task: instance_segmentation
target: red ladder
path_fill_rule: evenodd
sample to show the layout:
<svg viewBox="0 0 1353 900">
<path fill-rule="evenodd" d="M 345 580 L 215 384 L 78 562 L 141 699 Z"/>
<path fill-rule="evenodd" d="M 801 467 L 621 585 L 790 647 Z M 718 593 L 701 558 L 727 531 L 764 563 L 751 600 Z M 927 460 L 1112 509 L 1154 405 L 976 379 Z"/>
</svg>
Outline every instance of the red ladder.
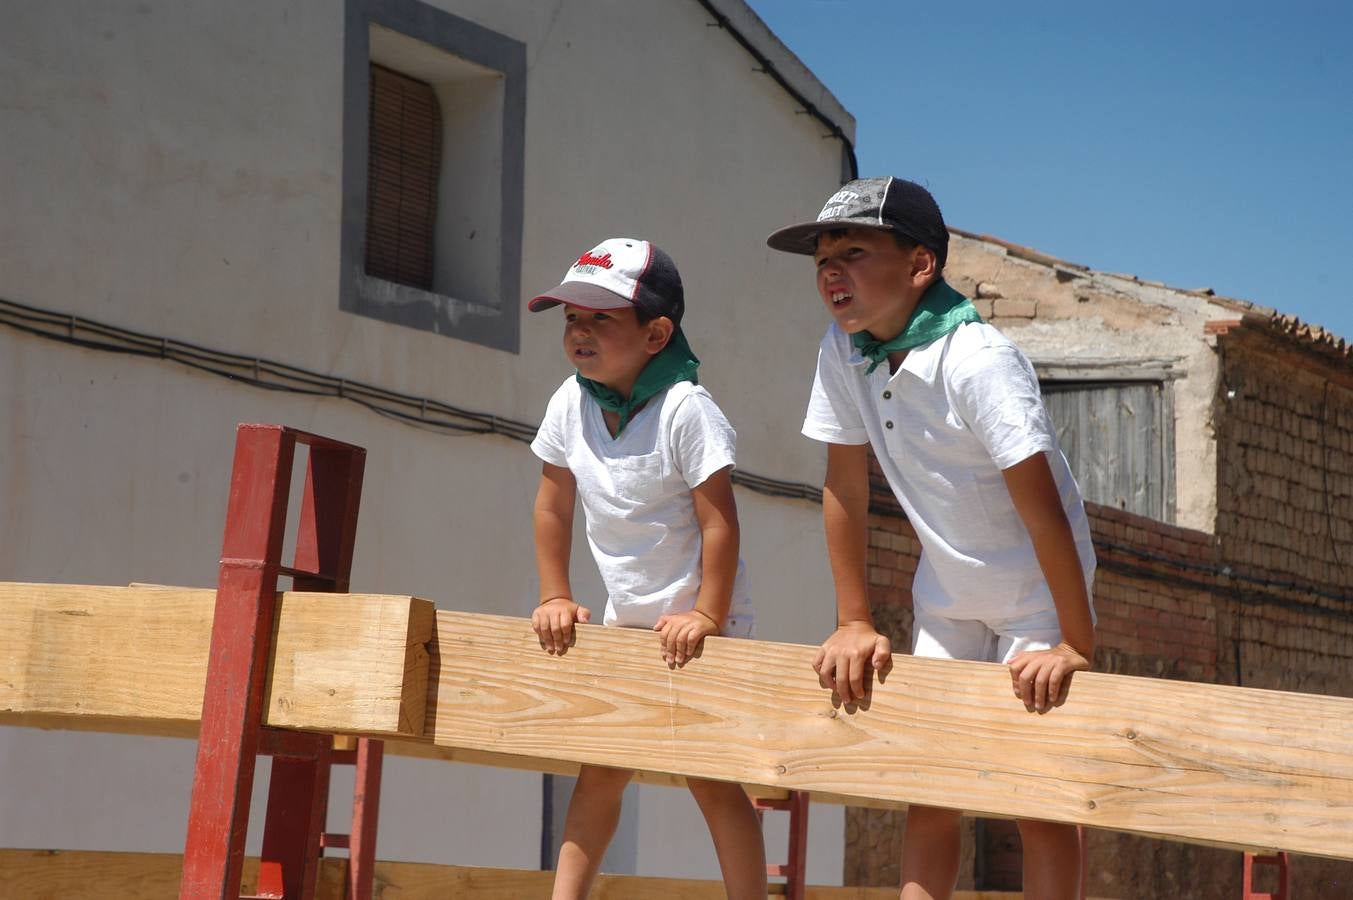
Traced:
<svg viewBox="0 0 1353 900">
<path fill-rule="evenodd" d="M 1289 855 L 1286 851 L 1269 855 L 1257 854 L 1246 852 L 1244 856 L 1242 894 L 1242 900 L 1290 900 L 1289 885 Z M 1254 870 L 1255 866 L 1274 866 L 1278 871 L 1278 889 L 1274 892 L 1259 892 L 1254 890 Z"/>
<path fill-rule="evenodd" d="M 370 900 L 383 744 L 360 739 L 355 750 L 335 750 L 333 736 L 273 730 L 262 726 L 264 689 L 271 646 L 279 576 L 290 576 L 296 591 L 347 593 L 365 462 L 364 449 L 278 425 L 239 425 L 237 432 L 179 900 L 235 900 L 239 898 L 248 818 L 257 755 L 273 756 L 257 898 L 312 900 L 322 847 L 349 845 L 348 898 Z M 324 835 L 331 765 L 349 762 L 357 766 L 351 838 Z M 309 448 L 293 566 L 281 565 L 293 463 L 297 445 Z"/>
<path fill-rule="evenodd" d="M 789 900 L 805 900 L 807 875 L 806 870 L 806 855 L 808 828 L 809 794 L 799 791 L 789 791 L 787 798 L 753 798 L 753 805 L 760 819 L 764 819 L 764 812 L 769 809 L 789 812 L 789 826 L 787 860 L 784 864 L 767 864 L 767 876 L 786 878 L 784 884 L 771 884 L 770 894 L 783 894 Z"/>
</svg>

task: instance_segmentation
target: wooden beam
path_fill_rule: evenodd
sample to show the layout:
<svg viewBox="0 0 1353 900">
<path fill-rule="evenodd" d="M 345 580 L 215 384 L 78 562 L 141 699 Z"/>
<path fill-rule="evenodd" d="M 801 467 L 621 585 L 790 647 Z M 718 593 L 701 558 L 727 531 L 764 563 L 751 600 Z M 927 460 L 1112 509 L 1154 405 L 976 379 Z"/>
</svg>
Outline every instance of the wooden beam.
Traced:
<svg viewBox="0 0 1353 900">
<path fill-rule="evenodd" d="M 28 900 L 173 900 L 178 897 L 182 868 L 182 856 L 175 854 L 41 850 L 0 850 L 0 895 Z M 347 859 L 328 858 L 322 860 L 316 883 L 315 900 L 345 900 Z M 242 893 L 253 894 L 257 886 L 258 858 L 245 859 Z"/>
<path fill-rule="evenodd" d="M 835 709 L 810 667 L 812 647 L 723 639 L 709 639 L 702 658 L 670 671 L 660 659 L 656 635 L 636 630 L 581 626 L 575 646 L 562 658 L 546 655 L 524 619 L 438 611 L 426 740 L 458 750 L 613 766 L 870 799 L 960 808 L 976 814 L 1044 819 L 1237 848 L 1276 848 L 1314 855 L 1353 859 L 1353 700 L 1093 673 L 1077 674 L 1069 704 L 1044 716 L 1029 714 L 1011 695 L 1008 672 L 1001 665 L 895 657 L 893 670 L 861 710 Z"/>
<path fill-rule="evenodd" d="M 564 760 L 524 756 L 440 746 L 416 740 L 391 739 L 385 742 L 386 754 L 460 763 L 521 770 L 573 777 L 578 775 L 580 764 Z M 907 804 L 903 802 L 871 798 L 850 797 L 823 791 L 809 791 L 811 802 L 874 809 L 905 809 Z M 660 772 L 638 770 L 634 779 L 638 783 L 663 787 L 686 788 L 686 780 L 683 776 Z M 762 785 L 748 784 L 744 786 L 749 796 L 768 799 L 786 799 L 789 795 L 789 789 Z"/>
<path fill-rule="evenodd" d="M 1078 674 L 1070 704 L 1045 716 L 1028 715 L 1012 696 L 1003 666 L 895 656 L 893 670 L 862 709 L 835 709 L 810 668 L 812 647 L 711 638 L 702 658 L 674 671 L 662 664 L 653 633 L 583 625 L 576 646 L 562 658 L 545 655 L 525 619 L 440 611 L 406 596 L 285 594 L 279 621 L 267 722 L 282 727 L 393 737 L 420 745 L 419 753 L 559 772 L 586 763 L 635 768 L 664 783 L 691 776 L 736 781 L 773 796 L 792 789 L 868 807 L 922 802 L 990 816 L 1038 818 L 1235 848 L 1273 849 L 1353 859 L 1353 700 L 1092 673 Z M 200 702 L 213 591 L 0 584 L 0 723 L 180 735 L 194 732 Z"/>
<path fill-rule="evenodd" d="M 183 736 L 195 736 L 200 716 L 215 595 L 213 590 L 0 583 L 0 724 Z M 388 595 L 283 593 L 277 613 L 265 725 L 298 730 L 359 732 L 379 736 L 417 736 L 423 729 L 434 606 L 426 600 Z"/>
<path fill-rule="evenodd" d="M 182 864 L 180 855 L 46 850 L 0 850 L 0 882 L 9 896 L 38 900 L 172 900 L 177 897 Z M 549 872 L 377 861 L 374 871 L 381 895 L 404 900 L 549 900 L 553 873 Z M 721 882 L 601 874 L 594 885 L 591 900 L 722 900 L 725 895 Z M 896 900 L 897 888 L 808 886 L 807 900 Z M 324 858 L 314 900 L 345 900 L 346 859 L 340 858 Z M 953 900 L 1020 900 L 1020 893 L 958 891 Z M 245 888 L 253 890 L 258 861 L 250 857 L 245 864 Z"/>
</svg>

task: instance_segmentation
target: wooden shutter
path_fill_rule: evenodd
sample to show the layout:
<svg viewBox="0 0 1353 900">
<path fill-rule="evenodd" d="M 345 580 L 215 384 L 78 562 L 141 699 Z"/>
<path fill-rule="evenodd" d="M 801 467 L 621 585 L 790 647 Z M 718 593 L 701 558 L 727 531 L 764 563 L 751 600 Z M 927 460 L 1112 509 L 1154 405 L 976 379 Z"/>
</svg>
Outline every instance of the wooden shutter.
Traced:
<svg viewBox="0 0 1353 900">
<path fill-rule="evenodd" d="M 441 155 L 441 116 L 435 93 L 430 85 L 372 63 L 369 84 L 369 152 L 365 270 L 371 276 L 428 290 L 433 290 L 434 246 L 438 181 Z"/>
<path fill-rule="evenodd" d="M 1172 409 L 1165 386 L 1159 382 L 1086 383 L 1067 382 L 1043 382 L 1042 388 L 1046 405 L 1057 431 L 1060 444 L 1086 500 L 1168 522 L 1174 521 L 1174 510 Z"/>
</svg>

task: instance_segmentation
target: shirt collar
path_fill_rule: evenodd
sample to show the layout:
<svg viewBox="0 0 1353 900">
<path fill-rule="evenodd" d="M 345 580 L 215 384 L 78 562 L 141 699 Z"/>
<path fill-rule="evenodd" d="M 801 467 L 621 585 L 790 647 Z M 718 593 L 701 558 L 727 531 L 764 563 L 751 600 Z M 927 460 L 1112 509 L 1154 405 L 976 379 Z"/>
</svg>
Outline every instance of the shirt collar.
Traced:
<svg viewBox="0 0 1353 900">
<path fill-rule="evenodd" d="M 952 332 L 928 343 L 913 348 L 907 352 L 898 371 L 905 371 L 926 382 L 932 381 L 938 368 Z M 852 347 L 850 355 L 845 362 L 852 367 L 862 368 L 868 365 L 869 359 Z M 888 376 L 888 381 L 897 375 Z"/>
</svg>

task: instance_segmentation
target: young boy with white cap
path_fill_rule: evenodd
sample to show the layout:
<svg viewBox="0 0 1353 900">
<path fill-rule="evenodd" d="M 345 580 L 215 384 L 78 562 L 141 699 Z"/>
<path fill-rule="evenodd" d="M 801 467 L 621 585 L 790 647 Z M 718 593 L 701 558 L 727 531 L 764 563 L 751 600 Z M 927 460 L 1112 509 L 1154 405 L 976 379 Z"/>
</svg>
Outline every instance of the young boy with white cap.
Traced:
<svg viewBox="0 0 1353 900">
<path fill-rule="evenodd" d="M 868 450 L 870 446 L 915 531 L 923 548 L 913 583 L 913 654 L 920 656 L 1005 662 L 1010 668 L 1013 690 L 1031 712 L 1043 713 L 1065 702 L 1073 674 L 1089 668 L 1094 648 L 1094 617 L 1089 596 L 1095 562 L 1084 506 L 1043 403 L 1034 369 L 1012 342 L 980 319 L 973 305 L 943 280 L 949 235 L 931 193 L 913 182 L 889 177 L 853 180 L 830 197 L 816 220 L 776 231 L 766 241 L 774 249 L 814 256 L 819 294 L 833 320 L 822 340 L 803 433 L 829 445 L 823 504 L 828 553 L 836 589 L 837 629 L 820 648 L 813 664 L 825 684 L 848 703 L 863 699 L 871 671 L 883 671 L 891 654 L 890 640 L 875 630 L 867 593 Z M 911 806 L 908 812 L 902 864 L 902 900 L 951 897 L 959 867 L 959 812 Z M 1025 856 L 1024 897 L 1075 898 L 1080 882 L 1077 832 L 1073 826 L 1023 820 L 1020 824 Z"/>
<path fill-rule="evenodd" d="M 675 265 L 667 254 L 646 240 L 608 239 L 578 258 L 558 287 L 529 301 L 532 312 L 564 304 L 564 352 L 577 371 L 555 391 L 531 448 L 544 462 L 533 515 L 541 600 L 531 620 L 545 650 L 562 655 L 573 640 L 574 622 L 588 623 L 592 612 L 576 602 L 568 579 L 575 500 L 581 499 L 589 542 L 608 594 L 603 624 L 657 630 L 668 665 L 685 665 L 710 635 L 750 637 L 753 621 L 731 480 L 736 434 L 695 374 L 699 364 L 681 330 L 685 294 Z M 619 820 L 622 793 L 633 772 L 584 764 L 569 805 L 553 890 L 554 900 L 585 897 Z M 765 853 L 758 818 L 740 784 L 687 779 L 710 830 L 729 898 L 762 900 L 766 895 Z"/>
</svg>

